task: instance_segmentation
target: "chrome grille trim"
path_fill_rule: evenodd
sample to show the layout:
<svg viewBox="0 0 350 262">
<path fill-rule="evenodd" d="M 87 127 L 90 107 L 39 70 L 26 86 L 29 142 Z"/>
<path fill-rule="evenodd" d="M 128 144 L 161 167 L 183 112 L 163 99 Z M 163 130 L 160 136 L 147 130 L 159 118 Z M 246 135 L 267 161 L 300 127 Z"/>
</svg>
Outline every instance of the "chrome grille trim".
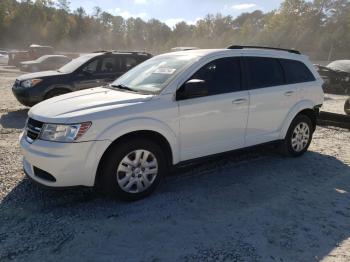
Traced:
<svg viewBox="0 0 350 262">
<path fill-rule="evenodd" d="M 43 124 L 42 122 L 35 120 L 31 118 L 28 118 L 25 128 L 25 130 L 26 140 L 30 143 L 31 143 L 39 137 Z"/>
</svg>

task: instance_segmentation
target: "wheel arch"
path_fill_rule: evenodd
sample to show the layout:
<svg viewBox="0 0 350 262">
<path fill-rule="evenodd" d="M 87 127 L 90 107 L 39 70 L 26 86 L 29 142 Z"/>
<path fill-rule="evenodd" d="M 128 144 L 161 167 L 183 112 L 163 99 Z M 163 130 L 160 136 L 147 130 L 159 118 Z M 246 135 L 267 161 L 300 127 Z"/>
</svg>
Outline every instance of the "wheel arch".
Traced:
<svg viewBox="0 0 350 262">
<path fill-rule="evenodd" d="M 316 128 L 317 120 L 317 113 L 314 109 L 315 105 L 312 101 L 308 100 L 303 100 L 296 104 L 289 112 L 282 126 L 279 138 L 283 140 L 285 137 L 292 122 L 297 115 L 302 114 L 303 114 L 309 117 L 313 123 L 314 129 Z"/>
<path fill-rule="evenodd" d="M 95 179 L 95 185 L 97 185 L 100 177 L 101 177 L 102 172 L 103 163 L 108 155 L 113 149 L 115 147 L 119 145 L 117 144 L 123 143 L 128 140 L 132 140 L 134 138 L 139 138 L 141 137 L 145 139 L 149 139 L 159 145 L 165 153 L 168 164 L 170 167 L 174 162 L 174 155 L 173 150 L 169 142 L 165 136 L 158 132 L 153 130 L 138 130 L 130 132 L 123 134 L 117 138 L 111 143 L 109 145 L 103 153 L 99 161 L 96 172 Z"/>
<path fill-rule="evenodd" d="M 54 91 L 57 90 L 63 90 L 68 92 L 72 92 L 73 90 L 72 91 L 72 86 L 66 85 L 53 85 L 49 87 L 46 91 L 44 97 L 47 98 L 49 93 Z"/>
</svg>

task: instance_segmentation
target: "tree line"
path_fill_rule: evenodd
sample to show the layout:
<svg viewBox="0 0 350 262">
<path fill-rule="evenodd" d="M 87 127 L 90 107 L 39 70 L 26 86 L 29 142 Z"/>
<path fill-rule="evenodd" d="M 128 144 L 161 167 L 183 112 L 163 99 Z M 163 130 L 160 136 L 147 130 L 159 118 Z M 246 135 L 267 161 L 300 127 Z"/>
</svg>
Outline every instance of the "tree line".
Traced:
<svg viewBox="0 0 350 262">
<path fill-rule="evenodd" d="M 346 58 L 350 59 L 350 0 L 286 0 L 275 10 L 265 13 L 259 10 L 243 13 L 237 17 L 227 16 L 220 14 L 209 14 L 192 26 L 183 21 L 171 28 L 164 23 L 156 19 L 145 21 L 139 18 L 130 18 L 126 19 L 120 16 L 115 16 L 95 6 L 93 14 L 87 14 L 83 6 L 71 11 L 67 0 L 27 0 L 23 1 L 9 0 L 0 0 L 0 48 L 24 48 L 30 44 L 34 43 L 50 45 L 62 50 L 84 52 L 103 49 L 130 50 L 144 50 L 155 53 L 165 52 L 176 46 L 194 46 L 202 48 L 222 48 L 233 44 L 242 45 L 262 45 L 298 49 L 315 59 L 321 60 Z"/>
</svg>

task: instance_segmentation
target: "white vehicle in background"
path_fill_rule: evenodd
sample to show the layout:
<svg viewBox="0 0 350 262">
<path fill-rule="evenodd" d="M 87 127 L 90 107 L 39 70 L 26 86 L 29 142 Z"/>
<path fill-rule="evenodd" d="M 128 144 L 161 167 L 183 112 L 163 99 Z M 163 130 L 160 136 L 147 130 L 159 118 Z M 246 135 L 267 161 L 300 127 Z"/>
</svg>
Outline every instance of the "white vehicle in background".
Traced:
<svg viewBox="0 0 350 262">
<path fill-rule="evenodd" d="M 4 51 L 1 51 L 0 49 L 0 64 L 4 64 L 7 65 L 8 63 L 9 57 L 8 52 Z"/>
<path fill-rule="evenodd" d="M 294 157 L 302 155 L 309 148 L 316 125 L 318 111 L 323 102 L 322 80 L 308 58 L 297 51 L 255 47 L 232 46 L 226 49 L 210 50 L 195 50 L 159 55 L 140 64 L 108 86 L 89 89 L 59 96 L 45 101 L 31 108 L 25 129 L 20 138 L 20 142 L 24 157 L 23 165 L 25 173 L 36 182 L 49 187 L 100 186 L 107 192 L 115 194 L 122 199 L 133 200 L 142 198 L 150 194 L 169 171 L 171 166 L 203 157 L 269 142 L 278 141 L 286 154 Z"/>
<path fill-rule="evenodd" d="M 171 48 L 171 52 L 187 51 L 193 50 L 197 50 L 199 48 L 195 47 L 173 47 L 175 48 Z"/>
<path fill-rule="evenodd" d="M 73 60 L 71 58 L 63 55 L 44 55 L 35 60 L 29 61 L 20 62 L 20 70 L 24 72 L 38 72 L 43 71 L 56 70 L 60 68 L 64 65 L 68 63 Z"/>
</svg>

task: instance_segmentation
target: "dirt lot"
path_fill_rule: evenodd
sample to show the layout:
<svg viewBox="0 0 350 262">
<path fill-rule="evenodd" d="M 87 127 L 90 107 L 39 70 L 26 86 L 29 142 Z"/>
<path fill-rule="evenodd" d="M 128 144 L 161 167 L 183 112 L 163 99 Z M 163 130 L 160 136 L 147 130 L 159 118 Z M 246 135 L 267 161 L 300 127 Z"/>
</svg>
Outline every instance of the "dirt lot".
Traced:
<svg viewBox="0 0 350 262">
<path fill-rule="evenodd" d="M 179 170 L 165 181 L 157 192 L 149 198 L 135 203 L 126 203 L 104 198 L 88 190 L 54 191 L 39 188 L 25 179 L 21 167 L 21 155 L 17 140 L 25 121 L 27 109 L 19 104 L 12 95 L 10 88 L 18 71 L 0 66 L 0 261 L 199 261 L 350 261 L 350 131 L 333 128 L 317 128 L 309 153 L 298 159 L 284 158 L 268 147 L 236 153 L 223 158 Z M 327 96 L 325 108 L 339 111 L 345 98 L 340 96 Z"/>
</svg>

